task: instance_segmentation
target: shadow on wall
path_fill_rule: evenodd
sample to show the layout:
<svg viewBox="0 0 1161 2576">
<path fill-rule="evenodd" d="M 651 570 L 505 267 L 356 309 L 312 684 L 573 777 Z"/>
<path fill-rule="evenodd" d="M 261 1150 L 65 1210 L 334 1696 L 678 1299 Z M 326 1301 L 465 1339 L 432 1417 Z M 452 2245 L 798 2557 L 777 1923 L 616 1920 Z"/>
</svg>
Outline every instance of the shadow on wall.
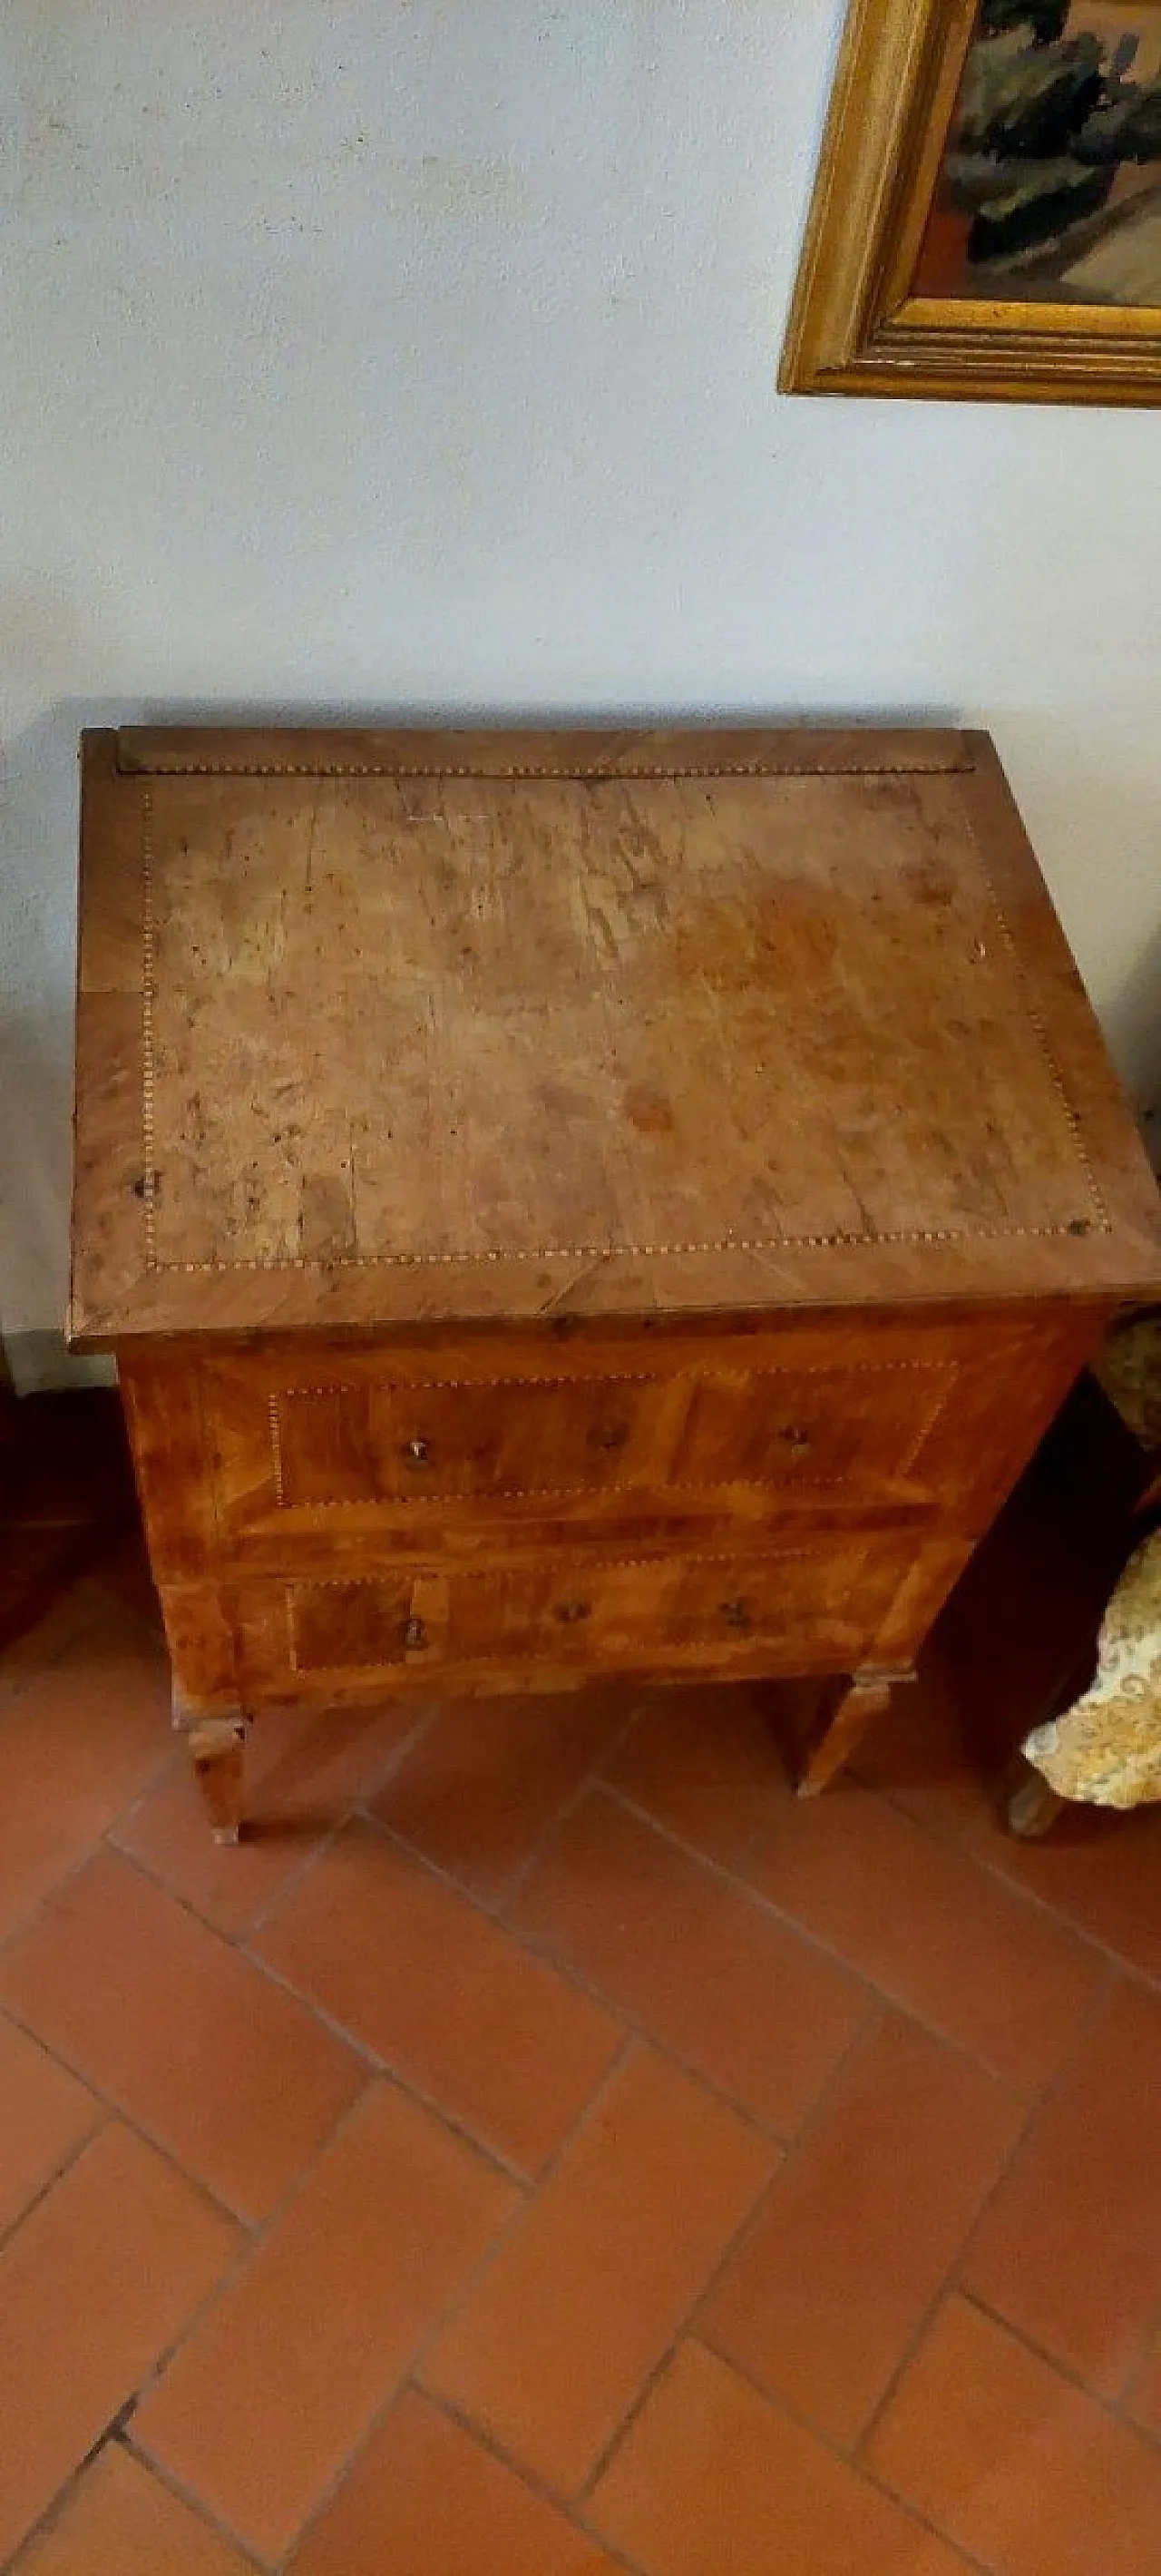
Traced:
<svg viewBox="0 0 1161 2576">
<path fill-rule="evenodd" d="M 754 707 L 450 706 L 431 701 L 382 707 L 363 703 L 279 704 L 232 701 L 184 703 L 103 699 L 61 701 L 11 743 L 6 766 L 0 894 L 0 1307 L 12 1344 L 17 1381 L 29 1385 L 68 1383 L 93 1372 L 93 1363 L 67 1363 L 64 1351 L 70 1173 L 77 745 L 81 730 L 125 724 L 595 724 L 802 722 L 808 714 L 833 723 L 955 724 L 963 718 L 944 708 L 768 709 Z M 1116 1061 L 1132 1069 L 1138 1099 L 1161 1105 L 1161 922 L 1147 949 L 1102 1015 Z M 1045 740 L 1055 728 L 1030 714 L 1004 719 L 1002 747 L 1013 751 L 1015 775 L 1046 778 Z M 1116 769 L 1093 778 L 1091 803 L 1108 811 L 1116 788 Z M 1071 740 L 1064 763 L 1069 799 L 1082 800 L 1076 774 L 1077 744 Z M 1026 804 L 1036 838 L 1035 793 Z M 1121 838 L 1112 820 L 1107 845 Z"/>
<path fill-rule="evenodd" d="M 1161 1171 L 1161 918 L 1157 928 L 1105 1016 L 1109 1042 L 1119 1062 L 1132 1064 L 1138 1071 L 1136 1089 L 1145 1109 L 1145 1126 L 1155 1166 Z"/>
</svg>

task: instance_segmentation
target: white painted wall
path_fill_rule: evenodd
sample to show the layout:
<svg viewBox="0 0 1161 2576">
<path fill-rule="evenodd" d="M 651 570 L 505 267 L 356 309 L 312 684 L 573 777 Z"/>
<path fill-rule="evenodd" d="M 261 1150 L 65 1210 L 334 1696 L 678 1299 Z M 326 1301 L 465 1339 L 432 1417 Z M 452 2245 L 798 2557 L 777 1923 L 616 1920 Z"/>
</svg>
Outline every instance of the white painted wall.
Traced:
<svg viewBox="0 0 1161 2576">
<path fill-rule="evenodd" d="M 267 710 L 288 714 L 888 711 L 985 721 L 995 730 L 1117 1059 L 1141 1098 L 1161 1088 L 1161 425 L 1156 414 L 777 399 L 775 365 L 833 58 L 838 0 L 135 0 L 0 0 L 3 332 L 0 338 L 0 710 L 6 797 L 0 846 L 0 1305 L 10 1331 L 56 1327 L 64 1298 L 76 735 L 81 723 Z"/>
</svg>

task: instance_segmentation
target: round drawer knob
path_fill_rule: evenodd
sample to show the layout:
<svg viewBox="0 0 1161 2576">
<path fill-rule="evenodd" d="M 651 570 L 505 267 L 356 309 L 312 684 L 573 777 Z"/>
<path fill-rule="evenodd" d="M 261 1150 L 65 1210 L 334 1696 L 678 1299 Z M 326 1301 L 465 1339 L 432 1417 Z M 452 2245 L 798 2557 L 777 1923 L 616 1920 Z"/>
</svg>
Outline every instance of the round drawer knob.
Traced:
<svg viewBox="0 0 1161 2576">
<path fill-rule="evenodd" d="M 726 1625 L 731 1629 L 737 1631 L 747 1631 L 751 1624 L 751 1617 L 748 1605 L 744 1600 L 731 1600 L 720 1604 L 721 1614 Z"/>
<path fill-rule="evenodd" d="M 429 1463 L 430 1455 L 429 1442 L 421 1437 L 415 1437 L 404 1443 L 404 1455 L 408 1464 L 414 1466 L 422 1466 Z"/>
<path fill-rule="evenodd" d="M 557 1603 L 555 1613 L 557 1619 L 566 1624 L 575 1624 L 588 1618 L 591 1614 L 591 1604 L 585 1601 L 569 1600 Z"/>
<path fill-rule="evenodd" d="M 426 1622 L 420 1617 L 412 1617 L 407 1621 L 404 1633 L 405 1648 L 409 1650 L 423 1649 L 428 1643 L 428 1632 Z"/>
</svg>

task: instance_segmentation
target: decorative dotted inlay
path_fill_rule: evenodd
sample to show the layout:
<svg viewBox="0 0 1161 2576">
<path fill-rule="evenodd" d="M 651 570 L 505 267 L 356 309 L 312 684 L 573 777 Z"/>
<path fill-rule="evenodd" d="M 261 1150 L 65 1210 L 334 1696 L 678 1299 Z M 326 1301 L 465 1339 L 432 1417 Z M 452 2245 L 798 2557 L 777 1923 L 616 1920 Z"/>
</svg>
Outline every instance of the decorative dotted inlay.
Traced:
<svg viewBox="0 0 1161 2576">
<path fill-rule="evenodd" d="M 277 1508 L 363 1512 L 377 1504 L 390 1510 L 447 1509 L 450 1502 L 533 1500 L 547 1502 L 639 1493 L 655 1480 L 668 1492 L 711 1495 L 738 1487 L 761 1492 L 778 1484 L 773 1476 L 735 1476 L 719 1479 L 604 1480 L 579 1485 L 519 1487 L 482 1486 L 478 1496 L 416 1491 L 384 1498 L 374 1496 L 314 1498 L 303 1507 L 286 1500 L 282 1405 L 296 1401 L 345 1397 L 372 1387 L 405 1397 L 470 1388 L 490 1392 L 531 1387 L 712 1386 L 734 1378 L 756 1387 L 779 1379 L 832 1378 L 841 1381 L 855 1376 L 920 1375 L 939 1381 L 914 1436 L 899 1462 L 878 1471 L 878 1477 L 911 1475 L 947 1404 L 959 1377 L 959 1363 L 902 1359 L 890 1361 L 845 1362 L 839 1366 L 806 1362 L 734 1372 L 697 1365 L 660 1374 L 630 1372 L 529 1374 L 489 1378 L 420 1380 L 362 1379 L 311 1386 L 291 1386 L 270 1392 L 267 1399 L 272 1467 Z M 792 1468 L 786 1478 L 787 1491 L 847 1490 L 866 1480 L 867 1471 L 856 1468 L 842 1476 L 819 1476 Z"/>
<path fill-rule="evenodd" d="M 256 777 L 301 777 L 574 781 L 615 785 L 621 779 L 684 779 L 702 777 L 935 776 L 969 774 L 974 764 L 967 760 L 913 760 L 891 763 L 852 760 L 819 762 L 763 760 L 735 762 L 591 765 L 557 763 L 500 765 L 405 762 L 359 764 L 315 761 L 305 763 L 199 762 L 176 759 L 157 759 L 148 770 L 128 775 Z"/>
<path fill-rule="evenodd" d="M 156 954 L 152 792 L 142 786 L 142 863 L 143 1225 L 145 1268 L 150 1273 L 205 1277 L 274 1271 L 325 1274 L 342 1270 L 471 1268 L 519 1263 L 596 1263 L 728 1255 L 903 1248 L 970 1242 L 1058 1239 L 1091 1231 L 1112 1232 L 1111 1221 L 1091 1168 L 1077 1117 L 1028 988 L 1020 953 L 986 867 L 970 815 L 965 816 L 980 875 L 1094 1216 L 1037 1225 L 965 1226 L 749 1236 L 658 1243 L 546 1245 L 531 1248 L 331 1254 L 324 1258 L 285 1254 L 193 1262 L 160 1260 L 156 1232 L 155 1038 Z M 533 765 L 485 769 L 477 765 L 232 764 L 219 762 L 156 763 L 152 774 L 162 776 L 321 776 L 356 777 L 586 779 L 607 784 L 634 778 L 875 776 L 954 775 L 971 769 L 971 762 L 817 763 L 764 761 L 583 769 Z"/>
<path fill-rule="evenodd" d="M 810 1562 L 833 1581 L 837 1560 L 832 1556 L 827 1570 L 820 1567 L 817 1549 L 779 1547 L 760 1557 L 740 1555 L 737 1549 L 672 1555 L 595 1555 L 585 1550 L 584 1580 L 608 1573 L 656 1568 L 672 1575 L 675 1581 L 691 1569 L 719 1565 L 740 1581 L 752 1574 L 773 1574 L 781 1565 Z M 388 1669 L 380 1658 L 353 1656 L 344 1664 L 301 1664 L 297 1654 L 296 1606 L 319 1591 L 387 1590 L 392 1580 L 381 1576 L 312 1577 L 284 1588 L 288 1663 L 295 1676 L 327 1671 Z M 476 1649 L 458 1656 L 436 1647 L 442 1661 L 469 1670 L 485 1664 L 509 1664 L 518 1653 L 535 1658 L 540 1637 L 526 1637 L 521 1649 L 513 1638 L 494 1648 Z M 650 1641 L 652 1653 L 666 1665 L 704 1656 L 718 1633 L 708 1625 L 704 1635 L 693 1640 L 671 1641 L 665 1637 Z M 843 1572 L 853 1584 L 866 1572 L 870 1551 L 865 1545 L 841 1552 Z M 763 1646 L 777 1620 L 777 1603 L 769 1603 L 764 1614 L 764 1624 L 737 1638 L 738 1646 Z M 450 1580 L 458 1587 L 495 1587 L 496 1574 L 464 1572 L 457 1568 Z M 400 1572 L 400 1589 L 411 1583 L 412 1593 L 437 1570 L 429 1567 Z M 430 1650 L 402 1654 L 391 1666 L 426 1663 L 432 1659 Z M 569 1581 L 568 1567 L 559 1569 L 562 1587 Z M 546 1651 L 540 1658 L 548 1666 L 553 1660 Z"/>
</svg>

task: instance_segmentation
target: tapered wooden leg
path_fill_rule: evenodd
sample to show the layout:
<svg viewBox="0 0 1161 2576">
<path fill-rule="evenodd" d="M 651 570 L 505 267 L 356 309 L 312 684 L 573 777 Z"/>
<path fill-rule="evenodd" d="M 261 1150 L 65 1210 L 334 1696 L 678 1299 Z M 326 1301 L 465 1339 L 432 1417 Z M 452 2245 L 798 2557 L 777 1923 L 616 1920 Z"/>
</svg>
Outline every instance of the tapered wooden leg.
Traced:
<svg viewBox="0 0 1161 2576">
<path fill-rule="evenodd" d="M 241 1715 L 193 1719 L 184 1728 L 190 1764 L 200 1788 L 215 1842 L 222 1845 L 237 1844 L 241 1830 L 246 1728 L 246 1720 Z"/>
<path fill-rule="evenodd" d="M 797 1783 L 797 1794 L 803 1798 L 815 1796 L 828 1785 L 853 1752 L 869 1725 L 886 1712 L 894 1683 L 912 1678 L 909 1674 L 866 1673 L 833 1683 L 828 1689 L 813 1739 Z"/>
</svg>

